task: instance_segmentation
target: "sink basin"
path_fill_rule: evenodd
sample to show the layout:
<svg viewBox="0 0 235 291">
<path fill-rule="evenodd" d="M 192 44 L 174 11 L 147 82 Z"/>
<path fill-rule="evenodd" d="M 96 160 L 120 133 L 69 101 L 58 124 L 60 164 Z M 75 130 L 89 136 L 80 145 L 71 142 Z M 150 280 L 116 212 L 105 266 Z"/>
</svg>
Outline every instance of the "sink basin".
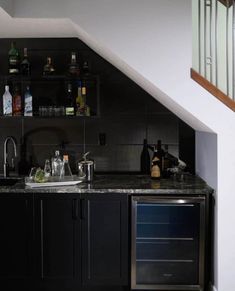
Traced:
<svg viewBox="0 0 235 291">
<path fill-rule="evenodd" d="M 0 186 L 12 186 L 19 182 L 21 182 L 23 178 L 17 177 L 0 177 Z"/>
</svg>

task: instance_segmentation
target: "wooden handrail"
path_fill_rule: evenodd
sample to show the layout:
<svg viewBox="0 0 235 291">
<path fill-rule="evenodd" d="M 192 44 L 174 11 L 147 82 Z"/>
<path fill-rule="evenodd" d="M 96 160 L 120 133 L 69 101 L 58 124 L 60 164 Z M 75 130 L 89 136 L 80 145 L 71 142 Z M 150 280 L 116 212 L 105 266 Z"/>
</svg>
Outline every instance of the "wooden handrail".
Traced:
<svg viewBox="0 0 235 291">
<path fill-rule="evenodd" d="M 234 0 L 217 0 L 227 7 L 229 7 L 233 4 Z"/>
<path fill-rule="evenodd" d="M 191 78 L 199 84 L 205 89 L 213 95 L 218 99 L 232 110 L 235 112 L 235 101 L 233 100 L 228 96 L 224 93 L 202 76 L 198 73 L 195 70 L 191 69 Z"/>
</svg>

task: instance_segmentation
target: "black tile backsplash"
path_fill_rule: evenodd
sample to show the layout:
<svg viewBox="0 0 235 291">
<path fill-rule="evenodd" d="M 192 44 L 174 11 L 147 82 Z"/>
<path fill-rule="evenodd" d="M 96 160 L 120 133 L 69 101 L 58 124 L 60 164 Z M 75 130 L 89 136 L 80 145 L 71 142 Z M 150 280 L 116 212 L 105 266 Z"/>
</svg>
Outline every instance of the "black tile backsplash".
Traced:
<svg viewBox="0 0 235 291">
<path fill-rule="evenodd" d="M 183 141 L 184 131 L 187 127 L 187 134 L 194 135 L 194 131 L 186 125 L 179 127 L 179 119 L 141 88 L 110 64 L 77 39 L 17 39 L 16 42 L 20 48 L 27 46 L 29 50 L 29 59 L 32 51 L 36 52 L 32 70 L 34 74 L 38 73 L 37 68 L 42 69 L 46 55 L 49 54 L 55 56 L 54 61 L 56 67 L 56 60 L 62 55 L 64 59 L 64 63 L 57 66 L 59 71 L 67 70 L 65 64 L 69 63 L 68 55 L 72 50 L 76 49 L 82 57 L 88 59 L 93 72 L 100 75 L 100 117 L 82 118 L 68 118 L 62 117 L 48 118 L 36 117 L 30 118 L 0 117 L 0 162 L 3 166 L 3 141 L 8 136 L 14 136 L 17 141 L 20 165 L 26 161 L 28 166 L 33 165 L 43 166 L 46 159 L 52 156 L 55 149 L 59 149 L 64 153 L 69 153 L 71 168 L 76 172 L 76 161 L 80 159 L 85 151 L 90 151 L 90 156 L 96 161 L 96 171 L 129 172 L 138 172 L 140 168 L 140 156 L 144 137 L 151 144 L 156 144 L 158 139 L 161 139 L 163 144 L 168 144 L 170 153 L 179 156 L 179 135 Z M 6 75 L 7 67 L 7 52 L 11 40 L 0 40 L 0 75 Z M 188 159 L 194 161 L 194 142 L 191 138 L 190 144 L 181 148 L 190 148 Z M 62 94 L 63 86 L 55 86 L 55 90 L 50 93 L 56 98 Z M 36 92 L 32 90 L 33 95 L 39 98 L 43 93 L 44 88 L 42 83 L 41 89 Z M 0 94 L 4 94 L 4 81 L 0 85 Z M 103 137 L 105 145 L 99 143 Z M 40 55 L 40 49 L 45 51 Z M 1 166 L 0 173 L 4 172 Z"/>
</svg>

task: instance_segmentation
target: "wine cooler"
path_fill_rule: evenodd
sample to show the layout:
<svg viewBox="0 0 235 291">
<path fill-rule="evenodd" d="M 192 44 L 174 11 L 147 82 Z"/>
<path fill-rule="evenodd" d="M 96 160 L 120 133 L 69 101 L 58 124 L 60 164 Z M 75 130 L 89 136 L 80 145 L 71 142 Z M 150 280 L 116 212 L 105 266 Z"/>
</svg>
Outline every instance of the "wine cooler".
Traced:
<svg viewBox="0 0 235 291">
<path fill-rule="evenodd" d="M 132 247 L 131 270 L 131 289 L 156 290 L 204 290 L 205 256 L 205 197 L 195 196 L 196 197 L 164 196 L 142 196 L 132 196 Z"/>
</svg>

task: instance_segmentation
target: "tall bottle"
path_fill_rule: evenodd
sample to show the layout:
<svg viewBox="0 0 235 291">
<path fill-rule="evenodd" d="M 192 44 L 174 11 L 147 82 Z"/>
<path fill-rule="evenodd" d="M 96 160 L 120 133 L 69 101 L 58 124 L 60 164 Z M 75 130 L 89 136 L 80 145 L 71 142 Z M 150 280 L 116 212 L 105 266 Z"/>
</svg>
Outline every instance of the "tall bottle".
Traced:
<svg viewBox="0 0 235 291">
<path fill-rule="evenodd" d="M 24 116 L 33 116 L 33 98 L 31 93 L 30 90 L 29 86 L 27 86 L 26 89 L 24 96 Z"/>
<path fill-rule="evenodd" d="M 77 60 L 77 57 L 76 52 L 71 52 L 71 63 L 69 65 L 68 71 L 71 76 L 76 76 L 77 78 L 80 74 L 80 71 L 79 64 Z"/>
<path fill-rule="evenodd" d="M 154 179 L 160 179 L 161 177 L 161 165 L 160 160 L 158 156 L 158 151 L 156 146 L 154 146 L 154 150 L 151 166 L 151 178 Z"/>
<path fill-rule="evenodd" d="M 86 116 L 90 116 L 90 108 L 87 104 L 87 89 L 85 81 L 84 81 L 82 85 L 82 96 L 84 104 L 84 115 Z"/>
<path fill-rule="evenodd" d="M 76 116 L 83 116 L 84 114 L 85 106 L 82 94 L 82 82 L 80 81 L 78 81 L 78 87 L 76 101 Z"/>
<path fill-rule="evenodd" d="M 60 178 L 63 179 L 66 177 L 68 177 L 72 178 L 72 172 L 69 164 L 69 160 L 68 155 L 64 155 L 63 158 L 62 166 L 60 174 Z"/>
<path fill-rule="evenodd" d="M 88 61 L 85 60 L 83 63 L 82 68 L 82 72 L 83 76 L 86 76 L 90 75 L 89 65 Z"/>
<path fill-rule="evenodd" d="M 18 49 L 17 50 L 15 42 L 12 42 L 11 45 L 11 47 L 8 53 L 8 58 L 9 70 L 9 74 L 18 75 L 20 72 L 20 55 Z"/>
<path fill-rule="evenodd" d="M 149 155 L 147 139 L 144 139 L 143 144 L 143 148 L 141 154 L 140 161 L 140 165 L 141 173 L 145 174 L 149 174 L 150 172 L 150 155 Z"/>
<path fill-rule="evenodd" d="M 74 98 L 72 94 L 72 85 L 70 84 L 68 84 L 66 100 L 65 113 L 66 116 L 74 116 L 75 114 L 75 105 Z"/>
<path fill-rule="evenodd" d="M 59 150 L 55 151 L 55 155 L 51 160 L 52 176 L 57 176 L 59 177 L 61 173 L 62 165 L 62 160 L 60 154 Z"/>
<path fill-rule="evenodd" d="M 161 140 L 158 140 L 157 143 L 157 148 L 156 155 L 159 159 L 160 168 L 161 174 L 164 168 L 164 157 L 165 153 L 163 149 L 162 148 Z"/>
<path fill-rule="evenodd" d="M 19 87 L 17 86 L 15 86 L 13 97 L 13 104 L 12 108 L 13 112 L 13 116 L 21 116 L 22 114 L 22 100 L 21 95 L 19 89 Z"/>
<path fill-rule="evenodd" d="M 21 74 L 25 76 L 29 76 L 30 74 L 30 63 L 28 59 L 28 52 L 27 48 L 24 48 L 23 60 L 22 61 L 20 66 L 21 68 Z"/>
<path fill-rule="evenodd" d="M 6 116 L 12 116 L 12 96 L 9 90 L 9 86 L 7 84 L 5 87 L 5 91 L 3 95 L 3 115 Z"/>
<path fill-rule="evenodd" d="M 55 69 L 53 65 L 52 66 L 52 61 L 51 57 L 47 57 L 46 64 L 44 66 L 43 71 L 43 75 L 53 75 L 55 73 Z"/>
</svg>

